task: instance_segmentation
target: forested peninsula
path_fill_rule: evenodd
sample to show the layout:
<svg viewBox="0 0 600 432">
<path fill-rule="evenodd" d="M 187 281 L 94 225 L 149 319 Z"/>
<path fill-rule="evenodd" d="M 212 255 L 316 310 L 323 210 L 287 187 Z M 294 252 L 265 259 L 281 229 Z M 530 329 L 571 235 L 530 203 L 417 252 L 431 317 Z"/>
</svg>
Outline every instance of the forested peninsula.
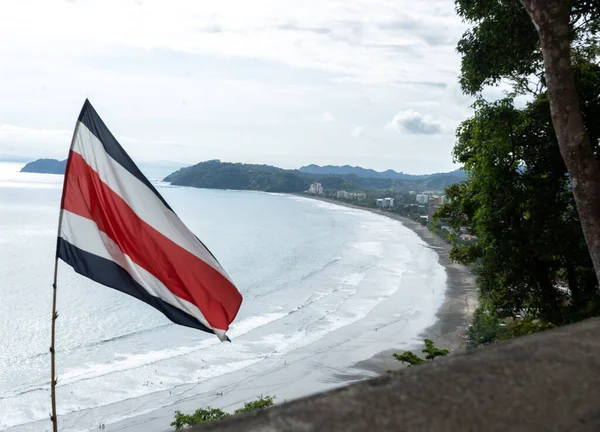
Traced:
<svg viewBox="0 0 600 432">
<path fill-rule="evenodd" d="M 325 190 L 334 190 L 343 189 L 348 191 L 381 189 L 396 191 L 412 189 L 428 189 L 441 190 L 450 185 L 465 179 L 464 171 L 458 170 L 453 172 L 414 176 L 387 171 L 382 173 L 357 167 L 347 167 L 351 170 L 333 166 L 321 167 L 312 165 L 295 170 L 288 170 L 268 165 L 248 164 L 225 162 L 218 160 L 210 160 L 180 169 L 170 174 L 163 180 L 175 185 L 202 188 L 248 190 L 291 193 L 306 191 L 312 182 L 320 182 Z"/>
</svg>

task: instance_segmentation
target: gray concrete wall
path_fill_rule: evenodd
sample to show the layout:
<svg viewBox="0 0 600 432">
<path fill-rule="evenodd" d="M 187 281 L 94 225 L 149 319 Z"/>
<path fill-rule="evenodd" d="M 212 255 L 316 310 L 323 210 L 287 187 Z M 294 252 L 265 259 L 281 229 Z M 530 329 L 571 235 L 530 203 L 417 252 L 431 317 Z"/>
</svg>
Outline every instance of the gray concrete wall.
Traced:
<svg viewBox="0 0 600 432">
<path fill-rule="evenodd" d="M 499 432 L 526 431 L 600 431 L 600 319 L 595 319 L 581 323 L 448 357 L 423 366 L 410 368 L 376 379 L 365 381 L 323 394 L 319 394 L 290 402 L 259 412 L 236 416 L 226 420 L 196 427 L 194 431 L 247 432 L 302 431 L 342 431 L 346 432 L 405 431 Z"/>
</svg>

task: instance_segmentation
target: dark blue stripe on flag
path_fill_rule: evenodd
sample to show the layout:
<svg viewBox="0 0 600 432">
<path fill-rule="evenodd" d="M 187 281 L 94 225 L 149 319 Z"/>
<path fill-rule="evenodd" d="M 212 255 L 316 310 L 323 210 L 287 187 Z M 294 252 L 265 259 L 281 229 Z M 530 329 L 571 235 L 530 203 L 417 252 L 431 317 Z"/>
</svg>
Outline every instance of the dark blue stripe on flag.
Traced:
<svg viewBox="0 0 600 432">
<path fill-rule="evenodd" d="M 84 124 L 100 141 L 103 145 L 106 152 L 117 162 L 155 193 L 157 197 L 161 200 L 164 205 L 172 211 L 171 207 L 167 203 L 146 177 L 142 173 L 105 125 L 89 101 L 86 99 L 78 120 Z"/>
<path fill-rule="evenodd" d="M 101 284 L 120 291 L 146 303 L 162 312 L 168 319 L 177 324 L 197 329 L 214 334 L 212 330 L 208 328 L 195 318 L 183 311 L 150 294 L 130 276 L 126 270 L 114 262 L 82 250 L 61 238 L 58 238 L 58 257 L 74 268 L 76 272 Z"/>
</svg>

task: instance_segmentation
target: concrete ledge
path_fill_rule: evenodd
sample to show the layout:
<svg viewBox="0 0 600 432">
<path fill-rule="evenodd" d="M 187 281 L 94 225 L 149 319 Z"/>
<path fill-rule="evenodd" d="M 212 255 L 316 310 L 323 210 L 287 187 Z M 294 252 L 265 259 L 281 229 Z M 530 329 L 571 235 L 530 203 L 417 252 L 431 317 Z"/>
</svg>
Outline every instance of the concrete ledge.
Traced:
<svg viewBox="0 0 600 432">
<path fill-rule="evenodd" d="M 302 431 L 368 431 L 450 431 L 454 432 L 573 431 L 600 431 L 600 318 L 453 356 L 422 366 L 406 369 L 390 375 L 362 382 L 330 392 L 316 395 L 279 405 L 270 409 L 196 427 L 194 431 L 247 432 Z"/>
</svg>

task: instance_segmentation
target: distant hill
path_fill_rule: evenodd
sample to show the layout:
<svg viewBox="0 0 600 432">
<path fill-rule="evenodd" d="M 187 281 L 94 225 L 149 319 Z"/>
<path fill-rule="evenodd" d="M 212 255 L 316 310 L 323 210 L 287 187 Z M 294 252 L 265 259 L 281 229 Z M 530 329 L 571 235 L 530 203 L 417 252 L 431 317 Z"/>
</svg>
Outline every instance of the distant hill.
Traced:
<svg viewBox="0 0 600 432">
<path fill-rule="evenodd" d="M 54 159 L 39 159 L 32 162 L 27 163 L 21 170 L 21 172 L 35 173 L 56 174 L 64 174 L 66 167 L 66 160 L 61 161 Z"/>
<path fill-rule="evenodd" d="M 444 173 L 420 175 L 413 175 L 395 171 L 391 169 L 381 172 L 356 166 L 355 167 L 347 165 L 341 166 L 332 166 L 334 165 L 321 166 L 312 164 L 310 165 L 301 167 L 299 171 L 307 174 L 326 175 L 354 175 L 358 177 L 369 178 L 382 178 L 389 179 L 412 180 L 428 178 L 432 176 L 447 176 L 465 179 L 465 172 L 459 169 L 448 173 Z"/>
<path fill-rule="evenodd" d="M 305 170 L 286 170 L 268 165 L 262 165 L 222 162 L 218 160 L 211 160 L 177 170 L 163 179 L 174 185 L 218 189 L 257 190 L 271 192 L 301 192 L 307 190 L 310 184 L 315 181 L 320 182 L 326 191 L 344 190 L 349 191 L 387 190 L 391 191 L 428 190 L 441 190 L 450 185 L 461 181 L 465 179 L 464 171 L 459 170 L 449 173 L 445 173 L 415 176 L 403 173 L 404 178 L 390 178 L 379 175 L 374 177 L 360 176 L 354 173 L 347 174 L 323 173 L 310 173 Z M 364 172 L 376 171 L 357 168 Z"/>
<path fill-rule="evenodd" d="M 180 169 L 163 179 L 174 185 L 189 186 L 200 188 L 225 189 L 248 190 L 257 190 L 271 192 L 299 192 L 308 189 L 310 181 L 290 171 L 267 165 L 260 165 L 222 162 L 217 160 L 211 160 Z"/>
</svg>

